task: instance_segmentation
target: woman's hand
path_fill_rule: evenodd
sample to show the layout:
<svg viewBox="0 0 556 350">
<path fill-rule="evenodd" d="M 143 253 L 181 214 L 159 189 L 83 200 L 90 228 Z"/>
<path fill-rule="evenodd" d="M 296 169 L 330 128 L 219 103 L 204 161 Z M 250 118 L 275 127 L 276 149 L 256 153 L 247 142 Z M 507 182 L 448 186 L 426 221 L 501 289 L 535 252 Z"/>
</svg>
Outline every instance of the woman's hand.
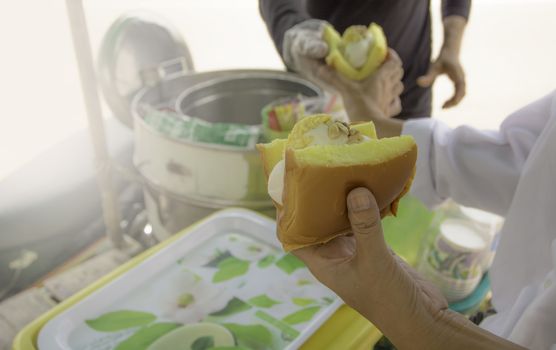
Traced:
<svg viewBox="0 0 556 350">
<path fill-rule="evenodd" d="M 345 302 L 378 327 L 393 343 L 399 349 L 520 349 L 520 347 L 483 330 L 473 324 L 461 315 L 447 310 L 447 302 L 437 289 L 390 251 L 385 242 L 382 230 L 380 213 L 373 195 L 365 188 L 357 188 L 349 193 L 347 200 L 348 213 L 352 229 L 352 235 L 339 237 L 325 244 L 312 246 L 296 250 L 294 254 L 304 261 L 316 278 L 339 295 Z"/>
<path fill-rule="evenodd" d="M 307 247 L 294 251 L 294 254 L 304 261 L 317 279 L 334 291 L 349 305 L 380 328 L 395 344 L 403 344 L 407 341 L 411 342 L 416 333 L 427 332 L 428 326 L 432 325 L 435 316 L 447 308 L 447 302 L 437 289 L 421 277 L 393 253 L 386 245 L 382 231 L 380 213 L 373 195 L 366 188 L 357 188 L 348 195 L 347 204 L 353 235 L 339 237 L 325 244 Z M 407 320 L 415 320 L 417 326 L 407 327 Z"/>
</svg>

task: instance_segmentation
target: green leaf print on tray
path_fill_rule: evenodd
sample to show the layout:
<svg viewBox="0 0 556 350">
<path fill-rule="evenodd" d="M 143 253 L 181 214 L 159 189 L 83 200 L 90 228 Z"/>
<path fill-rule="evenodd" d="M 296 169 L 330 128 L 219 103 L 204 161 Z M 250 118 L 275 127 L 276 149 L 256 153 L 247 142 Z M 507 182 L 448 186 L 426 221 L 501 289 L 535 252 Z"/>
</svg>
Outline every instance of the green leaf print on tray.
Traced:
<svg viewBox="0 0 556 350">
<path fill-rule="evenodd" d="M 262 320 L 271 324 L 282 332 L 284 338 L 290 341 L 293 340 L 299 336 L 300 332 L 294 328 L 282 321 L 263 311 L 259 310 L 254 314 Z"/>
<path fill-rule="evenodd" d="M 272 335 L 270 331 L 265 327 L 261 325 L 246 325 L 230 323 L 224 324 L 223 325 L 234 334 L 238 344 L 241 347 L 245 347 L 252 350 L 264 350 L 272 348 Z"/>
<path fill-rule="evenodd" d="M 100 332 L 114 332 L 134 327 L 141 326 L 151 323 L 156 319 L 156 316 L 150 313 L 146 312 L 126 310 L 122 310 L 120 311 L 108 312 L 95 319 L 84 321 L 88 326 L 93 329 Z"/>
<path fill-rule="evenodd" d="M 286 254 L 280 259 L 276 262 L 276 266 L 286 273 L 291 274 L 298 269 L 302 268 L 306 268 L 303 262 L 299 259 L 291 254 Z"/>
<path fill-rule="evenodd" d="M 293 299 L 292 297 L 292 302 L 296 305 L 301 306 L 303 307 L 308 305 L 317 303 L 317 300 L 309 298 L 298 298 L 294 297 Z"/>
<path fill-rule="evenodd" d="M 214 275 L 212 281 L 213 283 L 223 282 L 242 275 L 246 274 L 249 268 L 249 261 L 243 260 L 238 259 L 234 257 L 228 257 L 220 262 L 218 265 L 218 271 Z"/>
<path fill-rule="evenodd" d="M 298 311 L 291 314 L 283 318 L 283 321 L 291 325 L 294 325 L 306 322 L 311 320 L 316 313 L 320 310 L 321 306 L 312 306 L 314 307 L 309 307 Z"/>
<path fill-rule="evenodd" d="M 159 338 L 181 326 L 181 324 L 171 323 L 157 323 L 146 327 L 139 330 L 128 338 L 117 345 L 113 350 L 145 350 L 154 342 Z"/>
<path fill-rule="evenodd" d="M 264 308 L 269 308 L 275 305 L 280 304 L 280 302 L 268 297 L 267 295 L 262 294 L 260 295 L 252 298 L 248 300 L 248 303 L 257 307 Z"/>
<path fill-rule="evenodd" d="M 225 327 L 215 323 L 202 322 L 198 323 L 192 323 L 184 325 L 162 336 L 150 345 L 146 350 L 175 350 L 182 349 L 193 350 L 191 349 L 202 350 L 211 349 L 214 347 L 234 347 L 236 344 L 233 334 Z"/>
<path fill-rule="evenodd" d="M 211 313 L 210 316 L 228 316 L 239 313 L 243 312 L 252 308 L 252 306 L 238 298 L 234 297 L 227 304 L 224 308 L 218 311 Z"/>
<path fill-rule="evenodd" d="M 262 269 L 262 268 L 266 268 L 272 265 L 276 259 L 277 258 L 273 255 L 269 255 L 261 259 L 257 264 L 257 266 Z"/>
<path fill-rule="evenodd" d="M 191 350 L 204 350 L 213 349 L 214 345 L 214 338 L 211 336 L 205 336 L 200 338 L 199 338 L 193 342 L 192 347 L 191 345 Z"/>
</svg>

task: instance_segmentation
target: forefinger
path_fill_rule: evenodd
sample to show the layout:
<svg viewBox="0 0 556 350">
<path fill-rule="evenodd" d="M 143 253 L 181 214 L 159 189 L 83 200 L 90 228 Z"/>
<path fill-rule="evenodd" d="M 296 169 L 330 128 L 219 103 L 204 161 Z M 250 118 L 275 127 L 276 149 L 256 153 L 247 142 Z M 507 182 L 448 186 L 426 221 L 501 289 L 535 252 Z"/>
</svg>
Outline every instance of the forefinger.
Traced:
<svg viewBox="0 0 556 350">
<path fill-rule="evenodd" d="M 328 44 L 323 40 L 316 34 L 309 31 L 299 42 L 298 46 L 298 50 L 301 55 L 314 59 L 323 59 L 327 55 L 328 51 Z"/>
<path fill-rule="evenodd" d="M 292 251 L 292 253 L 301 259 L 310 263 L 317 263 L 321 264 L 329 261 L 337 262 L 341 260 L 346 260 L 352 257 L 355 253 L 355 240 L 353 236 L 346 235 L 337 237 L 325 243 L 312 245 L 307 247 L 300 248 L 296 250 Z"/>
<path fill-rule="evenodd" d="M 449 100 L 444 103 L 443 108 L 449 108 L 457 105 L 462 100 L 465 95 L 466 91 L 465 83 L 461 81 L 459 81 L 455 83 L 455 90 L 454 94 Z"/>
<path fill-rule="evenodd" d="M 390 48 L 389 47 L 388 52 L 386 59 L 388 61 L 390 61 L 397 64 L 401 66 L 403 62 L 395 50 L 394 50 Z"/>
<path fill-rule="evenodd" d="M 403 76 L 403 71 L 402 64 L 401 60 L 394 50 L 390 49 L 389 53 L 386 59 L 383 64 L 379 67 L 377 72 L 380 72 L 380 74 L 383 74 L 388 77 L 392 77 Z"/>
<path fill-rule="evenodd" d="M 291 253 L 303 261 L 307 266 L 311 265 L 313 261 L 317 260 L 318 258 L 317 254 L 315 254 L 315 247 L 313 246 L 307 246 L 309 247 L 305 247 L 293 250 Z"/>
</svg>

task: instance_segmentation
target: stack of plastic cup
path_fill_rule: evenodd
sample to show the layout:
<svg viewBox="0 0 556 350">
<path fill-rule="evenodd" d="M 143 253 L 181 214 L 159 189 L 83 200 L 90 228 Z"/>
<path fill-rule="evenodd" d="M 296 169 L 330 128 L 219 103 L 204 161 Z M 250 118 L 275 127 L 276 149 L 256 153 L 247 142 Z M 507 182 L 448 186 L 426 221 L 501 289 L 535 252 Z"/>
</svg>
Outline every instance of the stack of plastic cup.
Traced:
<svg viewBox="0 0 556 350">
<path fill-rule="evenodd" d="M 487 272 L 492 263 L 497 245 L 498 239 L 498 235 L 502 227 L 504 221 L 502 217 L 488 212 L 473 208 L 460 206 L 460 210 L 464 218 L 470 222 L 480 234 L 482 234 L 487 244 L 487 249 L 482 253 L 481 262 L 481 268 L 483 272 Z"/>
<path fill-rule="evenodd" d="M 478 233 L 476 229 L 466 220 L 449 218 L 443 221 L 440 225 L 438 234 L 427 250 L 425 255 L 420 264 L 419 269 L 424 275 L 440 289 L 449 302 L 457 301 L 463 299 L 472 293 L 482 278 L 481 264 L 484 252 L 488 247 L 487 242 L 482 234 Z"/>
<path fill-rule="evenodd" d="M 461 206 L 452 201 L 448 200 L 436 210 L 436 218 L 430 229 L 430 235 L 424 247 L 424 252 L 418 267 L 425 276 L 438 286 L 450 302 L 463 299 L 472 293 L 480 281 L 484 273 L 490 268 L 495 252 L 498 240 L 498 234 L 503 224 L 503 218 L 491 213 L 473 208 Z"/>
</svg>

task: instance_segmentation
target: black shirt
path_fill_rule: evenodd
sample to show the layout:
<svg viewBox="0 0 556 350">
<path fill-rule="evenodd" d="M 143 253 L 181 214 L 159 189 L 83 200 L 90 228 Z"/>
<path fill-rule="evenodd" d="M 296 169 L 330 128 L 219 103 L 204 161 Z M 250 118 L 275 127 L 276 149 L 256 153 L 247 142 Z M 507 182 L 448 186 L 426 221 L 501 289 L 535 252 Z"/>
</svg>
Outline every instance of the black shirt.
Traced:
<svg viewBox="0 0 556 350">
<path fill-rule="evenodd" d="M 388 41 L 388 45 L 398 53 L 403 62 L 404 74 L 403 81 L 405 88 L 401 97 L 403 110 L 398 118 L 405 119 L 431 116 L 431 88 L 420 88 L 416 83 L 416 79 L 427 72 L 429 66 L 431 54 L 431 31 L 430 0 L 286 0 L 259 0 L 261 14 L 279 52 L 281 53 L 284 33 L 293 26 L 309 18 L 315 18 L 328 21 L 341 33 L 348 27 L 352 25 L 369 25 L 372 21 L 382 26 Z M 470 11 L 471 0 L 442 0 L 442 16 L 458 15 L 467 19 Z"/>
</svg>

